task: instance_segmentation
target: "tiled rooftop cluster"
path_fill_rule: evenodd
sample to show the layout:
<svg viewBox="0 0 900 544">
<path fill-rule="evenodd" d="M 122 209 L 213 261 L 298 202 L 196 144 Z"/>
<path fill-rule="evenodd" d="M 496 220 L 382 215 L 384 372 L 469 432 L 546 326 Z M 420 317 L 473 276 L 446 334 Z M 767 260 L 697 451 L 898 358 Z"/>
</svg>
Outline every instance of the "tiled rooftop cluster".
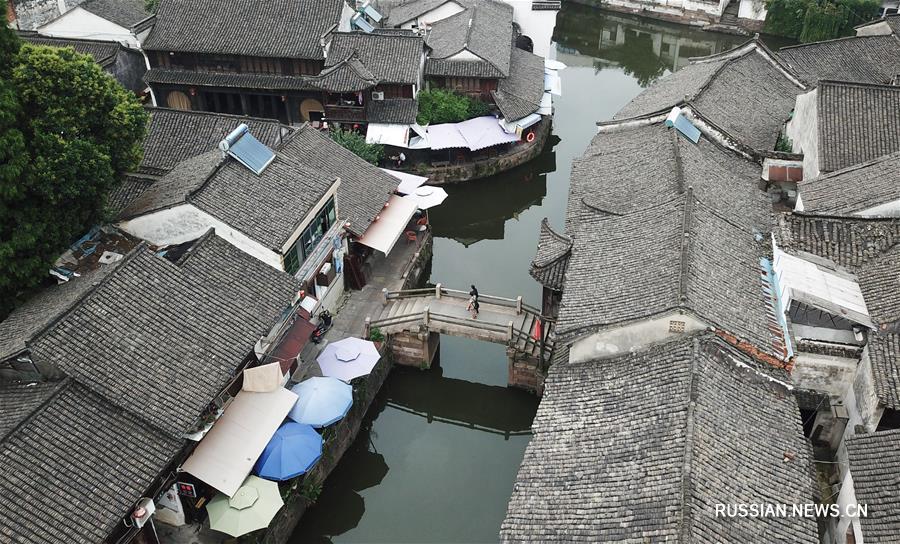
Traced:
<svg viewBox="0 0 900 544">
<path fill-rule="evenodd" d="M 26 355 L 39 367 L 52 367 L 62 375 L 56 382 L 0 383 L 0 406 L 4 415 L 0 445 L 4 476 L 0 481 L 0 541 L 28 543 L 104 541 L 142 495 L 158 491 L 149 487 L 185 445 L 184 433 L 192 431 L 210 403 L 228 385 L 251 354 L 257 340 L 267 334 L 289 304 L 299 285 L 293 278 L 256 260 L 210 232 L 173 263 L 140 244 L 125 259 L 46 291 L 26 303 L 0 324 L 0 335 L 4 340 L 4 358 Z"/>
<path fill-rule="evenodd" d="M 501 533 L 503 541 L 818 542 L 816 524 L 778 519 L 718 519 L 709 514 L 712 503 L 816 502 L 809 441 L 804 436 L 794 395 L 810 393 L 795 389 L 798 352 L 817 342 L 796 332 L 777 292 L 782 278 L 772 264 L 782 251 L 857 287 L 867 313 L 846 350 L 807 350 L 847 358 L 861 370 L 842 393 L 818 392 L 854 409 L 871 394 L 883 423 L 900 405 L 900 236 L 897 150 L 900 125 L 895 79 L 900 43 L 888 17 L 880 34 L 791 47 L 774 54 L 755 39 L 731 51 L 696 59 L 638 95 L 610 121 L 598 123 L 600 132 L 573 166 L 565 227 L 561 234 L 544 221 L 530 273 L 561 300 L 557 325 L 557 344 L 542 400 Z M 890 471 L 900 454 L 895 430 L 848 438 L 849 466 L 860 501 L 880 510 L 861 524 L 865 542 L 892 542 L 899 533 L 896 512 L 900 503 Z M 823 175 L 796 183 L 800 203 L 794 213 L 776 211 L 766 191 L 790 182 L 762 182 L 763 161 L 799 166 L 806 154 L 816 157 Z M 792 154 L 775 152 L 776 141 L 799 116 L 808 121 L 808 137 Z M 707 330 L 654 332 L 654 319 L 678 314 L 696 316 Z M 678 127 L 686 121 L 700 130 L 695 144 Z M 863 425 L 850 426 L 838 439 L 862 432 Z M 877 466 L 877 455 L 886 456 L 886 467 Z"/>
</svg>

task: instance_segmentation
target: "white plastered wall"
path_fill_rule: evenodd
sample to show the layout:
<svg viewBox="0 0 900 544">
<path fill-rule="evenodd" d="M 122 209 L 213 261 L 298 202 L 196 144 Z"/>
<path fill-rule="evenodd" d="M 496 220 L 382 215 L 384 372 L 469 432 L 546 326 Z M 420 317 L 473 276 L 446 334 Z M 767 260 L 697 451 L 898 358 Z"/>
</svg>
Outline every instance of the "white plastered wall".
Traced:
<svg viewBox="0 0 900 544">
<path fill-rule="evenodd" d="M 817 88 L 805 93 L 797 96 L 793 115 L 786 127 L 786 135 L 791 140 L 793 153 L 803 153 L 803 179 L 811 179 L 819 175 L 818 123 L 817 118 Z"/>
<path fill-rule="evenodd" d="M 676 312 L 671 312 L 666 315 L 633 323 L 622 327 L 600 331 L 575 341 L 570 348 L 569 361 L 573 363 L 605 358 L 615 357 L 641 349 L 646 346 L 704 330 L 708 328 L 707 324 L 691 314 L 683 314 Z M 684 322 L 684 332 L 670 332 L 670 321 Z"/>
</svg>

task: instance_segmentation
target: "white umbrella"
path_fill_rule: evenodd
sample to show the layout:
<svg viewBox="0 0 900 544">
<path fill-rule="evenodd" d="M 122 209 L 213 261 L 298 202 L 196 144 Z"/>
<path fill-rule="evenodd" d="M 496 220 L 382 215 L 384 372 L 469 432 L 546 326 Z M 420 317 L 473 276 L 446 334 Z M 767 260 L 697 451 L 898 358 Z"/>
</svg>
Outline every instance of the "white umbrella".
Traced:
<svg viewBox="0 0 900 544">
<path fill-rule="evenodd" d="M 426 186 L 421 186 L 412 193 L 405 196 L 402 198 L 414 201 L 419 209 L 426 210 L 440 204 L 446 199 L 448 195 L 446 191 L 440 187 Z"/>
<path fill-rule="evenodd" d="M 328 344 L 318 356 L 317 361 L 322 371 L 323 376 L 336 378 L 348 382 L 357 377 L 369 374 L 379 360 L 380 355 L 373 342 L 354 337 L 350 337 Z"/>
<path fill-rule="evenodd" d="M 416 189 L 424 184 L 429 179 L 425 177 L 392 170 L 381 168 L 382 170 L 400 181 L 396 190 L 402 194 L 408 194 L 413 193 Z"/>
</svg>

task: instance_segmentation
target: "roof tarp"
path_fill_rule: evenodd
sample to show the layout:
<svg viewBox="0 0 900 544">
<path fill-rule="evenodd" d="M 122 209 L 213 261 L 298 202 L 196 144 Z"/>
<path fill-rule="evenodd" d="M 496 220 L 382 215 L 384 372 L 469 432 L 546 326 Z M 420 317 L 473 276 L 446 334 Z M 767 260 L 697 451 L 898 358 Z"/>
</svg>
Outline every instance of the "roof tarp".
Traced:
<svg viewBox="0 0 900 544">
<path fill-rule="evenodd" d="M 468 148 L 468 143 L 457 128 L 457 124 L 451 123 L 446 124 L 438 124 L 427 127 L 429 143 L 432 149 L 436 150 L 452 148 Z"/>
<path fill-rule="evenodd" d="M 389 145 L 401 147 L 407 147 L 409 139 L 409 126 L 400 124 L 385 124 L 369 123 L 366 135 L 366 143 Z"/>
<path fill-rule="evenodd" d="M 521 137 L 522 132 L 526 129 L 540 122 L 542 117 L 536 113 L 532 113 L 525 117 L 512 121 L 499 120 L 499 123 L 502 129 L 509 134 L 515 133 L 517 136 Z"/>
<path fill-rule="evenodd" d="M 467 143 L 467 146 L 470 150 L 475 151 L 489 147 L 502 144 L 515 142 L 519 140 L 519 136 L 506 133 L 498 123 L 496 118 L 492 116 L 482 116 L 456 124 L 457 128 Z"/>
<path fill-rule="evenodd" d="M 786 307 L 790 307 L 790 301 L 795 300 L 822 310 L 836 316 L 845 318 L 867 327 L 874 328 L 861 290 L 857 282 L 852 278 L 806 260 L 786 253 L 776 248 L 774 254 L 774 267 L 779 284 L 780 296 Z"/>
<path fill-rule="evenodd" d="M 554 70 L 545 69 L 544 82 L 544 90 L 551 93 L 552 95 L 561 96 L 561 79 L 556 71 Z"/>
<path fill-rule="evenodd" d="M 372 223 L 358 242 L 369 247 L 382 252 L 387 256 L 404 230 L 417 209 L 415 202 L 405 200 L 397 195 L 392 195 L 389 200 L 387 206 L 383 208 L 376 220 Z"/>
<path fill-rule="evenodd" d="M 411 194 L 419 187 L 423 185 L 428 179 L 427 177 L 419 176 L 398 171 L 381 168 L 381 170 L 396 178 L 400 181 L 397 188 L 397 192 L 404 194 Z"/>
<path fill-rule="evenodd" d="M 541 115 L 552 115 L 552 97 L 549 92 L 545 92 L 542 97 L 541 103 L 537 113 Z"/>
<path fill-rule="evenodd" d="M 251 471 L 258 458 L 297 400 L 297 395 L 283 387 L 271 392 L 256 392 L 240 391 L 182 466 L 182 469 L 230 497 L 234 495 Z"/>
</svg>

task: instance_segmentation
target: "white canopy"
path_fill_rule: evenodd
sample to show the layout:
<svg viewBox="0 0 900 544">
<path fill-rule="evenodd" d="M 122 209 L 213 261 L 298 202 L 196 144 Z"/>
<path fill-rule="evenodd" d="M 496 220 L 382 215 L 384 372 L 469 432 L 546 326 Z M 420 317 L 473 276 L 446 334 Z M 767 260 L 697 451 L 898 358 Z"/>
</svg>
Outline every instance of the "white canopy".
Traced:
<svg viewBox="0 0 900 544">
<path fill-rule="evenodd" d="M 439 187 L 427 186 L 422 186 L 415 190 L 415 192 L 404 196 L 403 199 L 413 201 L 419 209 L 425 210 L 439 205 L 447 198 L 448 194 L 445 190 Z"/>
<path fill-rule="evenodd" d="M 245 391 L 258 392 L 269 392 L 281 387 L 281 383 L 283 376 L 281 369 L 280 363 L 276 362 L 259 366 L 252 368 L 245 369 L 244 372 L 242 389 Z"/>
<path fill-rule="evenodd" d="M 397 195 L 392 195 L 387 204 L 382 210 L 376 220 L 372 223 L 358 242 L 369 247 L 382 252 L 387 256 L 404 230 L 417 209 L 415 203 L 404 199 Z"/>
<path fill-rule="evenodd" d="M 402 147 L 407 147 L 409 139 L 409 133 L 410 129 L 408 125 L 396 124 L 385 124 L 369 123 L 366 135 L 366 143 L 373 144 L 381 144 Z"/>
<path fill-rule="evenodd" d="M 551 59 L 545 59 L 545 68 L 553 70 L 561 70 L 567 68 L 567 65 L 559 61 Z"/>
<path fill-rule="evenodd" d="M 448 123 L 444 124 L 431 125 L 427 128 L 428 132 L 428 138 L 431 148 L 437 150 L 452 148 L 468 148 L 467 142 L 458 129 L 456 123 Z"/>
<path fill-rule="evenodd" d="M 482 116 L 456 124 L 459 131 L 467 143 L 467 147 L 473 151 L 497 145 L 519 141 L 519 136 L 506 133 L 499 125 L 496 118 L 489 116 Z"/>
<path fill-rule="evenodd" d="M 428 179 L 427 177 L 419 176 L 398 171 L 382 168 L 380 169 L 401 181 L 400 182 L 397 188 L 397 192 L 404 194 L 411 194 L 419 187 L 423 185 Z"/>
<path fill-rule="evenodd" d="M 432 149 L 465 148 L 474 151 L 493 146 L 517 141 L 519 137 L 505 132 L 493 116 L 484 116 L 457 123 L 432 125 L 428 127 L 428 134 Z"/>
<path fill-rule="evenodd" d="M 236 492 L 249 474 L 258 458 L 297 400 L 297 395 L 283 387 L 265 393 L 259 392 L 240 391 L 182 466 L 182 469 L 230 497 Z"/>
<path fill-rule="evenodd" d="M 862 292 L 855 279 L 817 264 L 784 252 L 776 247 L 774 251 L 774 269 L 777 274 L 781 299 L 787 309 L 792 299 L 822 310 L 838 317 L 843 317 L 862 325 L 873 328 Z"/>
<path fill-rule="evenodd" d="M 542 98 L 539 109 L 537 113 L 541 115 L 552 115 L 552 97 L 549 92 L 545 92 Z"/>
<path fill-rule="evenodd" d="M 541 114 L 533 113 L 525 117 L 512 121 L 506 121 L 505 119 L 499 120 L 500 125 L 504 131 L 510 134 L 515 134 L 521 136 L 523 131 L 541 121 Z"/>
<path fill-rule="evenodd" d="M 544 90 L 554 95 L 561 96 L 561 80 L 556 70 L 545 69 L 544 82 Z"/>
</svg>

